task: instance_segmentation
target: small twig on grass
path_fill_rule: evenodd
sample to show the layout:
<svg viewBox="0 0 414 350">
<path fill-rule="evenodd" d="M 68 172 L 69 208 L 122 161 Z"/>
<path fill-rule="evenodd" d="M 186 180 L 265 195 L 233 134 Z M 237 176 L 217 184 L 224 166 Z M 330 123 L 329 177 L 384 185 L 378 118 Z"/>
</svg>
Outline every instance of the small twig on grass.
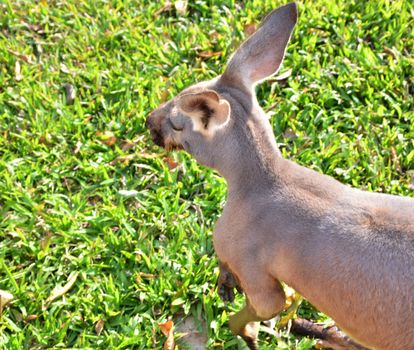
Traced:
<svg viewBox="0 0 414 350">
<path fill-rule="evenodd" d="M 6 291 L 2 290 L 0 290 L 0 317 L 2 314 L 3 308 L 9 303 L 14 299 L 12 298 L 14 298 L 12 294 Z"/>
</svg>

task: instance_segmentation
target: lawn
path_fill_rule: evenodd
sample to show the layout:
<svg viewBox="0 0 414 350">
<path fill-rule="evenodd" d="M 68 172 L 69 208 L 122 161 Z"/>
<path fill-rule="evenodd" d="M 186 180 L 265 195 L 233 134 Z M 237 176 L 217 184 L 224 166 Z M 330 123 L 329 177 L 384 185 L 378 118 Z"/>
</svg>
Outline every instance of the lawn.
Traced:
<svg viewBox="0 0 414 350">
<path fill-rule="evenodd" d="M 244 300 L 239 296 L 234 305 L 224 305 L 215 291 L 218 268 L 212 245 L 212 229 L 226 199 L 226 183 L 218 174 L 199 165 L 185 152 L 168 153 L 153 145 L 145 126 L 146 114 L 193 82 L 212 78 L 222 72 L 229 56 L 268 11 L 284 3 L 276 0 L 209 0 L 160 2 L 139 0 L 54 1 L 3 0 L 0 4 L 0 287 L 14 296 L 0 316 L 0 349 L 162 349 L 165 338 L 157 324 L 172 319 L 178 327 L 190 315 L 206 341 L 206 349 L 242 349 L 242 343 L 233 337 L 227 327 L 228 314 L 240 308 Z M 280 74 L 257 88 L 259 102 L 269 113 L 276 137 L 284 156 L 353 186 L 367 190 L 414 196 L 414 12 L 411 0 L 345 1 L 316 0 L 299 2 L 300 16 Z M 265 332 L 261 332 L 261 349 L 312 349 L 313 341 L 296 337 L 282 329 L 279 340 Z M 329 321 L 305 302 L 298 312 L 302 317 Z M 176 330 L 176 339 L 180 349 L 180 332 Z"/>
</svg>

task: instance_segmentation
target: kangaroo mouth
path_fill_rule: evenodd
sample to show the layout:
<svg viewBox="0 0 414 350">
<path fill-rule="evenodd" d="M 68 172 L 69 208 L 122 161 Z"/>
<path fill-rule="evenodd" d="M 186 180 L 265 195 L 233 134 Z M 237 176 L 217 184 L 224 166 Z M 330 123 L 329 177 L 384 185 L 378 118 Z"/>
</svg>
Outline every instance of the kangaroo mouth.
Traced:
<svg viewBox="0 0 414 350">
<path fill-rule="evenodd" d="M 160 132 L 156 130 L 152 129 L 150 130 L 151 136 L 152 138 L 154 143 L 159 146 L 165 148 L 165 143 L 164 138 Z"/>
<path fill-rule="evenodd" d="M 156 145 L 161 147 L 168 151 L 177 150 L 183 150 L 184 148 L 182 145 L 174 143 L 170 138 L 165 139 L 161 132 L 153 129 L 151 129 L 150 132 L 153 141 Z"/>
</svg>

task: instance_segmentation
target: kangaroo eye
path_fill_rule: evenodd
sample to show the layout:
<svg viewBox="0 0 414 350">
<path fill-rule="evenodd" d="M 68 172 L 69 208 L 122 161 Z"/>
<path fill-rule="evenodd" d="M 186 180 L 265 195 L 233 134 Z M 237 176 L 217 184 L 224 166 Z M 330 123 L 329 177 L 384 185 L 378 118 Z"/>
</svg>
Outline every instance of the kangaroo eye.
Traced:
<svg viewBox="0 0 414 350">
<path fill-rule="evenodd" d="M 172 122 L 170 118 L 169 120 L 169 123 L 173 130 L 177 131 L 181 131 L 185 128 L 183 126 L 177 125 Z"/>
<path fill-rule="evenodd" d="M 172 128 L 176 131 L 181 131 L 184 129 L 182 127 L 180 128 L 173 125 Z"/>
</svg>

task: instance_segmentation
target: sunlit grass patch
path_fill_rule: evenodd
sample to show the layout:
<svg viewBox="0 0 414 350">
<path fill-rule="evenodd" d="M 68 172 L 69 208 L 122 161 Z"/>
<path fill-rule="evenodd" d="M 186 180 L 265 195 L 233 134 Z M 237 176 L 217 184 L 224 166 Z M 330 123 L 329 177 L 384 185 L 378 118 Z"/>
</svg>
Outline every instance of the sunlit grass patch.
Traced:
<svg viewBox="0 0 414 350">
<path fill-rule="evenodd" d="M 251 28 L 269 11 L 283 3 L 279 1 L 192 1 L 181 15 L 173 4 L 144 1 L 5 1 L 0 6 L 0 289 L 13 294 L 13 300 L 4 308 L 0 320 L 0 348 L 8 349 L 91 348 L 114 349 L 161 349 L 165 338 L 157 325 L 170 319 L 179 324 L 188 314 L 200 321 L 199 330 L 207 334 L 209 349 L 236 349 L 243 345 L 231 335 L 227 325 L 228 314 L 242 306 L 243 298 L 238 298 L 235 305 L 223 305 L 215 291 L 218 269 L 212 245 L 212 230 L 227 197 L 225 182 L 214 172 L 199 165 L 184 153 L 167 154 L 152 144 L 144 124 L 146 115 L 160 103 L 194 82 L 211 78 L 222 72 L 227 59 Z M 286 80 L 273 79 L 257 88 L 260 104 L 269 112 L 277 140 L 285 157 L 334 177 L 345 183 L 364 189 L 413 196 L 414 176 L 414 59 L 413 14 L 408 1 L 335 2 L 319 0 L 299 4 L 300 17 L 280 73 L 293 70 Z M 261 340 L 262 349 L 311 349 L 313 341 L 296 338 L 282 329 L 280 341 L 263 332 Z M 299 312 L 301 316 L 322 320 L 326 318 L 304 302 Z M 68 290 L 45 305 L 54 289 L 65 286 L 74 275 L 75 280 Z M 74 89 L 73 104 L 67 101 L 67 85 Z"/>
</svg>

